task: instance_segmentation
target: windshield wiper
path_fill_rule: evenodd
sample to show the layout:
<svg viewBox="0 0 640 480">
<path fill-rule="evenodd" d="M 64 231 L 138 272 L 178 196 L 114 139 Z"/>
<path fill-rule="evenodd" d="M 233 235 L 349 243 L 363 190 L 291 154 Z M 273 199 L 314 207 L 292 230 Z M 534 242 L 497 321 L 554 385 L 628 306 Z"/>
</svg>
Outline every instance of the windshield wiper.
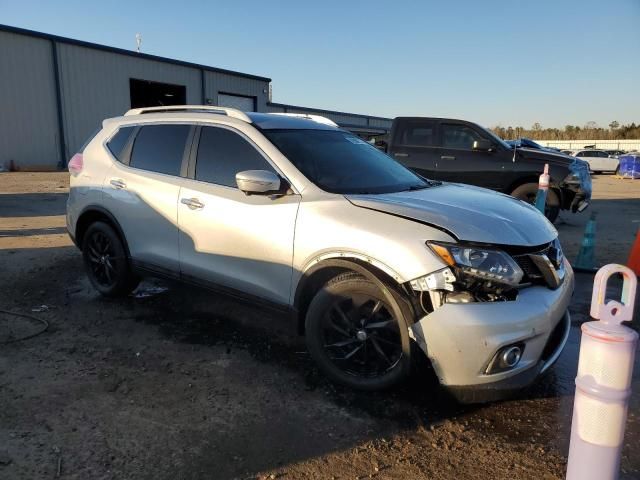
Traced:
<svg viewBox="0 0 640 480">
<path fill-rule="evenodd" d="M 401 191 L 415 191 L 425 189 L 431 187 L 433 184 L 429 181 L 428 181 L 424 184 L 420 184 L 412 185 Z"/>
</svg>

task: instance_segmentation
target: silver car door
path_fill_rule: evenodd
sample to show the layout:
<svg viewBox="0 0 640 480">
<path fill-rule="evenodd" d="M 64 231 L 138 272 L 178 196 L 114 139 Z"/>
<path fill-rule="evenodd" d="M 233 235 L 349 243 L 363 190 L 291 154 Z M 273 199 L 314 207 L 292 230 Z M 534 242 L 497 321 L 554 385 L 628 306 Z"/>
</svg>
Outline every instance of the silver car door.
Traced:
<svg viewBox="0 0 640 480">
<path fill-rule="evenodd" d="M 178 221 L 180 229 L 180 256 L 181 272 L 184 278 L 231 288 L 281 304 L 289 304 L 295 223 L 300 197 L 296 194 L 277 196 L 247 195 L 238 189 L 235 182 L 235 173 L 246 170 L 268 170 L 281 174 L 245 135 L 226 127 L 203 126 L 198 133 L 199 140 L 192 152 L 193 168 L 180 190 L 178 208 Z"/>
<path fill-rule="evenodd" d="M 180 172 L 187 169 L 183 165 L 186 149 L 190 144 L 193 128 L 189 125 L 164 125 L 146 125 L 139 128 L 129 147 L 130 151 L 124 158 L 124 163 L 115 161 L 105 180 L 104 197 L 104 204 L 121 226 L 134 264 L 162 273 L 179 274 L 179 242 L 177 220 L 177 204 L 181 181 Z"/>
</svg>

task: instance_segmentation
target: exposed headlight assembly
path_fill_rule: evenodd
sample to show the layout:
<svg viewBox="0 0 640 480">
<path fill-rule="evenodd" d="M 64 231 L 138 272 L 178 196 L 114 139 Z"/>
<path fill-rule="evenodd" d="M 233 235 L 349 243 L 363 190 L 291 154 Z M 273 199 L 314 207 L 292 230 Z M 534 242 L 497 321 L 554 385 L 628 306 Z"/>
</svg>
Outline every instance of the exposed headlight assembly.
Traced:
<svg viewBox="0 0 640 480">
<path fill-rule="evenodd" d="M 473 246 L 467 246 L 463 244 L 453 244 L 441 242 L 426 242 L 432 251 L 448 265 L 459 269 L 464 273 L 482 280 L 501 283 L 516 287 L 522 279 L 524 274 L 522 270 L 510 255 L 500 250 Z"/>
</svg>

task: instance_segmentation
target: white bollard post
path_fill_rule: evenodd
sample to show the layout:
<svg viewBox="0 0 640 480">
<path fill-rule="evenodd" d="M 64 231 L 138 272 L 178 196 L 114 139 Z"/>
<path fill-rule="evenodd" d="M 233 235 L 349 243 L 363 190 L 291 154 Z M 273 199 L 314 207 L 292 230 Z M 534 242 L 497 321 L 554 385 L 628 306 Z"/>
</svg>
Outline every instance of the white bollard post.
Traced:
<svg viewBox="0 0 640 480">
<path fill-rule="evenodd" d="M 624 265 L 610 264 L 601 268 L 595 275 L 590 314 L 593 318 L 601 320 L 583 324 L 575 395 L 567 473 L 567 480 L 610 480 L 618 477 L 620 459 L 627 413 L 635 351 L 638 335 L 635 331 L 622 325 L 621 321 L 632 321 L 637 282 L 636 274 Z M 623 275 L 623 288 L 620 302 L 612 300 L 604 304 L 608 279 L 615 274 Z"/>
</svg>

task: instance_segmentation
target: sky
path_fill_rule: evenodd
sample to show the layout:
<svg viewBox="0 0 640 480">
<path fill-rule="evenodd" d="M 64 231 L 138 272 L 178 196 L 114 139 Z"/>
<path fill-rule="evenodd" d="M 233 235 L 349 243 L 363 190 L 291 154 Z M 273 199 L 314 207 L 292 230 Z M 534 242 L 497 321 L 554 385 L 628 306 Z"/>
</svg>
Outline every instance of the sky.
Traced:
<svg viewBox="0 0 640 480">
<path fill-rule="evenodd" d="M 489 126 L 530 126 L 537 121 L 544 127 L 582 126 L 592 120 L 605 127 L 614 120 L 623 123 L 640 122 L 640 0 L 506 0 L 404 1 L 400 0 L 244 1 L 141 1 L 64 1 L 0 0 L 0 23 L 126 49 L 135 49 L 135 34 L 141 32 L 143 52 L 272 78 L 273 101 L 326 109 L 391 117 L 403 115 L 437 116 L 463 118 Z"/>
</svg>

